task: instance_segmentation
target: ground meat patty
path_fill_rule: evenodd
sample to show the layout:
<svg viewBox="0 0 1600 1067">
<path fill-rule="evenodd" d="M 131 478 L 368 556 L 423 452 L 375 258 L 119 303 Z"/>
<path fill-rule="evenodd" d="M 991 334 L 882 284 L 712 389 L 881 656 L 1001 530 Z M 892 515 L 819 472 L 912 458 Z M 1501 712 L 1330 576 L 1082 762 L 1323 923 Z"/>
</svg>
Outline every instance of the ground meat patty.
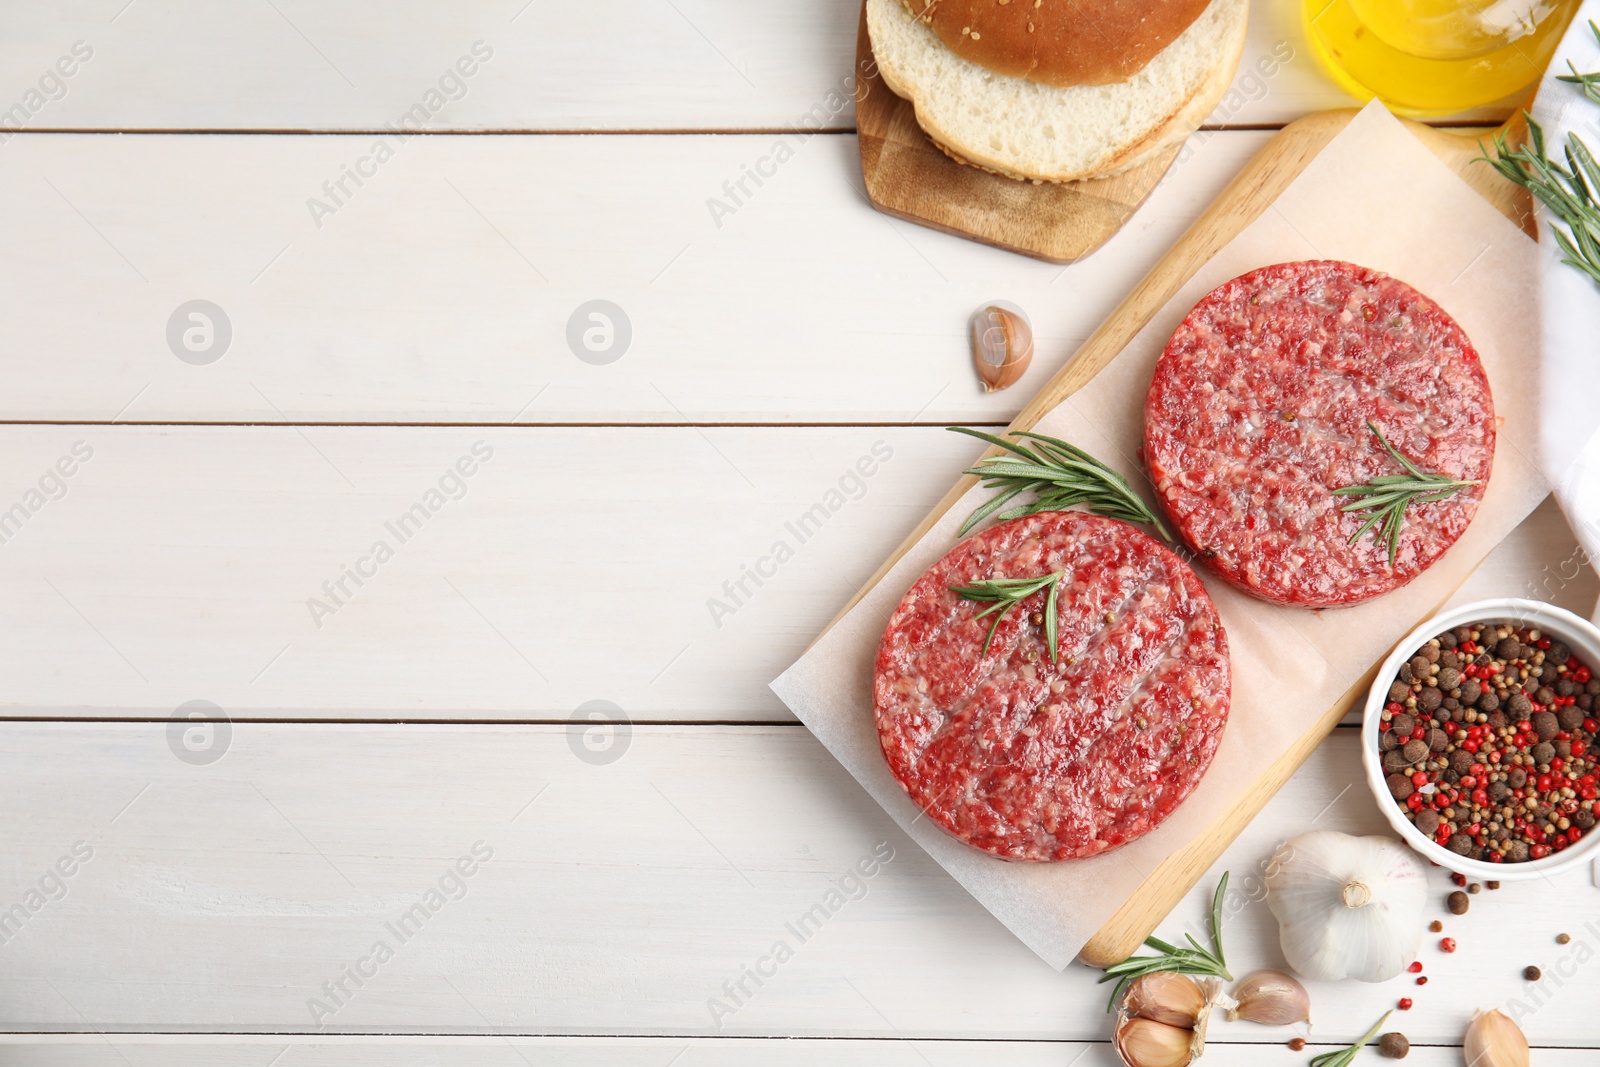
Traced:
<svg viewBox="0 0 1600 1067">
<path fill-rule="evenodd" d="M 998 524 L 957 545 L 910 589 L 887 625 L 876 660 L 875 705 L 880 742 L 891 770 L 926 816 L 969 844 L 1007 859 L 1056 860 L 1091 856 L 1122 845 L 1157 827 L 1192 791 L 1215 754 L 1226 721 L 1231 688 L 1226 638 L 1213 604 L 1192 570 L 1156 540 L 1126 523 L 1077 512 L 1050 512 Z M 987 605 L 955 596 L 948 588 L 988 579 L 1034 577 L 1064 570 L 1058 593 L 1058 662 L 1052 665 L 1043 630 L 1031 617 L 1045 608 L 1044 591 L 1013 608 L 998 625 L 986 656 L 979 657 L 991 620 L 975 617 Z"/>
<path fill-rule="evenodd" d="M 1401 586 L 1432 565 L 1464 531 L 1475 513 L 1491 471 L 1496 423 L 1489 386 L 1477 353 L 1455 321 L 1430 299 L 1395 278 L 1348 263 L 1315 261 L 1273 265 L 1250 272 L 1211 291 L 1185 318 L 1157 364 L 1146 402 L 1144 456 L 1156 490 L 1183 537 L 1218 574 L 1257 597 L 1291 605 L 1328 606 L 1357 603 Z M 1349 544 L 1367 516 L 1338 510 L 1352 499 L 1331 490 L 1403 471 L 1365 424 L 1371 420 L 1397 450 L 1424 471 L 1480 481 L 1445 500 L 1409 506 L 1394 562 L 1373 530 Z"/>
</svg>

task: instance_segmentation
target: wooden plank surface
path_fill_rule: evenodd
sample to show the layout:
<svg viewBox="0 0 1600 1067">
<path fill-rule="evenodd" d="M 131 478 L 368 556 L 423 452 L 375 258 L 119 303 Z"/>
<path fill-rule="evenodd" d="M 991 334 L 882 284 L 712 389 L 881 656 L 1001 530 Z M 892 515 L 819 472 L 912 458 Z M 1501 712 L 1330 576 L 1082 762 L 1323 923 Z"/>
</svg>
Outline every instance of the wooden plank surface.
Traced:
<svg viewBox="0 0 1600 1067">
<path fill-rule="evenodd" d="M 1254 131 L 1214 134 L 1174 169 L 1133 221 L 1093 258 L 1066 270 L 885 218 L 864 202 L 854 137 L 814 136 L 733 214 L 713 217 L 706 204 L 772 150 L 774 137 L 461 137 L 413 139 L 318 227 L 305 203 L 367 152 L 369 137 L 23 136 L 5 145 L 0 192 L 12 205 L 7 237 L 26 253 L 0 259 L 0 368 L 8 384 L 4 418 L 89 421 L 324 422 L 1004 422 L 1073 351 L 1269 136 Z M 1036 363 L 1019 388 L 985 395 L 972 369 L 965 333 L 968 313 L 995 297 L 1017 301 L 1034 318 Z M 195 298 L 218 305 L 232 336 L 186 363 L 168 340 L 169 319 Z M 632 336 L 608 364 L 581 359 L 582 307 L 599 298 L 616 305 Z M 577 315 L 579 349 L 567 336 Z"/>
<path fill-rule="evenodd" d="M 483 428 L 0 426 L 0 593 L 25 625 L 0 644 L 0 715 L 163 718 L 188 700 L 208 699 L 236 718 L 564 719 L 587 700 L 606 699 L 639 719 L 789 720 L 767 688 L 977 453 L 968 440 L 932 427 Z M 1475 583 L 1480 595 L 1516 594 L 1572 557 L 1575 540 L 1557 511 L 1548 505 L 1492 556 Z M 1593 602 L 1595 587 L 1587 573 L 1550 594 L 1581 611 Z M 69 479 L 46 477 L 65 456 L 74 472 Z"/>
<path fill-rule="evenodd" d="M 877 217 L 862 200 L 848 84 L 857 0 L 793 7 L 680 0 L 418 4 L 81 0 L 4 7 L 0 51 L 0 185 L 9 207 L 0 282 L 0 427 L 0 581 L 14 620 L 0 649 L 0 716 L 44 719 L 0 722 L 1 918 L 82 840 L 96 850 L 46 906 L 0 943 L 0 1061 L 21 1065 L 580 1064 L 1113 1062 L 1090 973 L 1050 973 L 914 848 L 807 735 L 788 720 L 765 688 L 973 456 L 938 424 L 1010 421 L 1271 134 L 1204 130 L 1128 228 L 1068 272 Z M 1550 930 L 1593 913 L 1591 889 L 1580 876 L 1479 898 L 1454 956 L 1405 1022 L 1423 1066 L 1455 1062 L 1466 1007 L 1516 994 L 1522 958 L 1556 968 Z M 1343 102 L 1306 52 L 1296 0 L 1256 0 L 1244 67 L 1211 126 L 1270 126 Z M 1348 731 L 1338 733 L 1202 880 L 1250 870 L 1278 840 L 1308 824 L 1378 830 Z M 1600 589 L 1549 503 L 1488 560 L 1460 597 L 1527 592 L 1586 611 Z M 706 1004 L 878 841 L 895 844 L 895 860 L 719 1031 Z M 319 1021 L 306 1004 L 480 837 L 497 854 L 347 1006 Z M 971 307 L 998 296 L 1028 308 L 1041 344 L 1027 383 L 991 398 L 978 394 L 959 335 Z M 306 604 L 482 438 L 496 455 L 318 629 Z M 719 628 L 707 607 L 881 440 L 895 456 Z M 1592 967 L 1561 983 L 1527 1023 L 1542 1065 L 1589 1063 Z M 565 338 L 578 305 L 601 298 L 626 310 L 634 339 L 616 363 L 584 363 Z M 180 359 L 167 335 L 175 310 L 196 298 L 220 305 L 234 334 L 218 360 Z M 166 722 L 177 703 L 212 699 L 232 715 L 221 760 L 204 764 Z M 1322 1038 L 1363 1030 L 1394 989 L 1314 988 Z M 1234 1025 L 1213 1036 L 1214 1063 L 1283 1063 L 1282 1033 Z M 1274 963 L 1271 920 L 1252 902 L 1230 926 L 1230 952 Z M 590 700 L 613 701 L 632 724 L 583 732 L 561 724 Z M 782 139 L 797 152 L 765 185 L 727 192 Z M 42 480 L 81 438 L 96 451 L 60 484 Z M 382 141 L 393 151 L 360 186 L 344 176 Z M 411 130 L 541 132 L 528 138 L 409 136 Z M 1201 914 L 1193 893 L 1168 923 L 1174 936 Z M 132 138 L 47 131 L 177 130 Z"/>
<path fill-rule="evenodd" d="M 380 16 L 354 0 L 322 4 L 281 0 L 241 8 L 192 0 L 87 0 L 73 5 L 12 5 L 0 51 L 0 101 L 19 102 L 78 40 L 94 54 L 27 116 L 27 128 L 114 129 L 382 129 L 440 90 L 428 126 L 441 130 L 662 129 L 784 128 L 808 115 L 829 128 L 849 128 L 854 120 L 847 86 L 860 0 L 834 0 L 802 6 L 689 0 L 593 0 L 578 5 L 541 0 L 469 0 L 444 11 L 416 0 L 384 5 Z M 1241 78 L 1212 121 L 1236 124 L 1281 123 L 1316 109 L 1346 105 L 1350 100 L 1321 75 L 1306 47 L 1297 0 L 1265 0 L 1255 5 Z M 494 53 L 459 89 L 438 82 L 479 40 Z M 1272 77 L 1247 76 L 1260 56 L 1290 57 Z"/>
<path fill-rule="evenodd" d="M 1067 1042 L 950 1042 L 879 1040 L 597 1038 L 403 1038 L 317 1039 L 209 1038 L 193 1040 L 160 1036 L 68 1039 L 24 1038 L 0 1043 L 13 1067 L 272 1067 L 525 1067 L 529 1064 L 559 1063 L 583 1067 L 742 1067 L 752 1063 L 805 1067 L 824 1060 L 829 1064 L 901 1067 L 978 1067 L 1002 1062 L 1017 1067 L 1120 1067 L 1109 1046 Z M 1213 1061 L 1244 1067 L 1283 1067 L 1287 1055 L 1282 1048 L 1238 1046 L 1207 1042 Z M 1460 1067 L 1459 1048 L 1414 1047 L 1406 1062 L 1411 1067 Z M 1540 1049 L 1537 1054 L 1540 1067 L 1577 1067 L 1591 1063 L 1586 1049 Z M 1312 1045 L 1307 1052 L 1329 1051 L 1332 1046 Z"/>
<path fill-rule="evenodd" d="M 223 758 L 204 766 L 176 758 L 164 724 L 11 723 L 0 727 L 0 804 L 27 812 L 31 830 L 0 856 L 0 902 L 22 902 L 64 855 L 80 856 L 59 895 L 10 928 L 0 986 L 4 1030 L 463 1033 L 1046 1040 L 1104 1040 L 1107 1024 L 1095 972 L 1077 965 L 1058 975 L 1019 944 L 899 831 L 802 728 L 636 726 L 621 757 L 603 765 L 579 757 L 564 727 L 236 724 Z M 1464 918 L 1444 914 L 1445 873 L 1433 871 L 1430 906 L 1461 944 L 1455 957 L 1423 951 L 1431 985 L 1311 984 L 1318 1036 L 1329 1040 L 1359 1032 L 1400 994 L 1418 999 L 1404 1026 L 1417 1043 L 1456 1042 L 1470 1009 L 1523 994 L 1521 967 L 1538 962 L 1551 972 L 1595 937 L 1582 927 L 1596 894 L 1584 870 L 1479 895 Z M 1237 909 L 1225 931 L 1230 960 L 1241 970 L 1279 964 L 1274 921 L 1258 894 L 1261 865 L 1282 838 L 1311 826 L 1376 833 L 1382 818 L 1360 782 L 1357 730 L 1340 730 L 1206 875 L 1233 871 Z M 1579 1006 L 1600 995 L 1600 967 L 1570 964 L 1526 1027 L 1542 1045 L 1585 1044 L 1595 1035 Z M 1275 1045 L 1286 1032 L 1218 1019 L 1217 1040 Z M 758 965 L 772 974 L 734 1005 L 724 987 Z M 1162 928 L 1175 938 L 1204 908 L 1191 897 Z M 341 997 L 323 990 L 349 968 L 368 972 Z M 859 859 L 880 858 L 870 878 L 845 879 Z M 431 913 L 397 925 L 438 886 Z M 445 878 L 477 846 L 468 877 Z M 1575 941 L 1564 950 L 1551 939 L 1570 925 Z M 820 901 L 827 917 L 793 926 Z M 793 956 L 761 964 L 783 940 Z"/>
</svg>

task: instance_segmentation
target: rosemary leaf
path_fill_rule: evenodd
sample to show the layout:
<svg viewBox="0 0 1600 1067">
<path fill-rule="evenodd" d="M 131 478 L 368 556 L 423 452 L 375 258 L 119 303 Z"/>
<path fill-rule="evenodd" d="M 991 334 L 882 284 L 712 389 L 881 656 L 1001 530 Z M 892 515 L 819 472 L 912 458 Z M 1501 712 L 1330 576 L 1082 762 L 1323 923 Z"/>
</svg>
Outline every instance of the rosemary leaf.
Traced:
<svg viewBox="0 0 1600 1067">
<path fill-rule="evenodd" d="M 1494 157 L 1485 149 L 1480 161 L 1488 163 L 1505 178 L 1529 191 L 1555 217 L 1551 232 L 1567 263 L 1600 283 L 1600 199 L 1600 170 L 1588 145 L 1574 133 L 1569 133 L 1562 153 L 1566 166 L 1549 158 L 1541 126 L 1524 111 L 1529 132 L 1528 145 L 1512 150 L 1501 132 L 1493 136 Z M 1560 80 L 1581 84 L 1588 98 L 1600 104 L 1600 72 L 1582 75 L 1574 69 L 1573 74 L 1559 76 Z M 1600 28 L 1591 20 L 1591 29 L 1600 39 Z"/>
<path fill-rule="evenodd" d="M 1159 953 L 1153 956 L 1134 956 L 1105 968 L 1099 983 L 1115 982 L 1107 1006 L 1107 1013 L 1112 1012 L 1129 983 L 1146 974 L 1167 972 L 1198 976 L 1216 976 L 1231 981 L 1232 977 L 1227 968 L 1221 937 L 1223 902 L 1229 878 L 1228 873 L 1224 873 L 1214 893 L 1210 915 L 1212 948 L 1206 950 L 1190 933 L 1185 936 L 1192 948 L 1180 948 L 1152 935 L 1145 940 L 1145 946 Z"/>
<path fill-rule="evenodd" d="M 1462 488 L 1476 484 L 1476 480 L 1461 480 L 1424 472 L 1393 448 L 1375 424 L 1369 421 L 1367 425 L 1391 457 L 1403 467 L 1407 473 L 1378 476 L 1363 484 L 1347 486 L 1332 490 L 1334 494 L 1360 498 L 1339 507 L 1341 512 L 1364 512 L 1367 519 L 1349 540 L 1352 545 L 1376 527 L 1379 541 L 1387 545 L 1389 562 L 1392 567 L 1397 557 L 1400 532 L 1404 524 L 1406 511 L 1412 504 L 1442 501 L 1452 496 Z"/>
<path fill-rule="evenodd" d="M 1056 664 L 1058 656 L 1057 642 L 1058 630 L 1057 616 L 1059 584 L 1065 574 L 1064 570 L 1045 575 L 1028 578 L 989 579 L 975 582 L 969 586 L 952 586 L 948 589 L 962 598 L 991 604 L 975 616 L 980 620 L 994 614 L 994 620 L 989 629 L 980 654 L 980 659 L 986 655 L 1000 622 L 1011 609 L 1040 591 L 1048 589 L 1043 615 L 1046 641 L 1049 645 L 1051 662 Z"/>
<path fill-rule="evenodd" d="M 1161 521 L 1121 475 L 1087 453 L 1065 441 L 1029 431 L 1014 431 L 1010 436 L 1023 441 L 1010 440 L 965 427 L 947 428 L 1005 449 L 1011 454 L 990 456 L 965 472 L 981 477 L 985 488 L 1001 489 L 1001 493 L 974 511 L 958 530 L 961 537 L 989 517 L 1005 520 L 1048 511 L 1065 510 L 1080 505 L 1097 514 L 1125 521 L 1152 525 L 1168 543 L 1174 540 Z M 1022 492 L 1033 492 L 1033 501 L 1000 510 Z"/>
<path fill-rule="evenodd" d="M 1310 1061 L 1310 1067 L 1346 1067 L 1353 1062 L 1360 1051 L 1375 1037 L 1392 1013 L 1392 1010 L 1385 1013 L 1362 1038 L 1350 1046 L 1313 1057 Z"/>
</svg>

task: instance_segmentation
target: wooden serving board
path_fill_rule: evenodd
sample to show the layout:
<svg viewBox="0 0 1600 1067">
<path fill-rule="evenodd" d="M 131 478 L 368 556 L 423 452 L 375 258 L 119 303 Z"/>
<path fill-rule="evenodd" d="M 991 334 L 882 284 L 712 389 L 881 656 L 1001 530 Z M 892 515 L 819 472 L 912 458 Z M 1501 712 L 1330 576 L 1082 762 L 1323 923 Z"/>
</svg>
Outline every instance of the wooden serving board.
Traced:
<svg viewBox="0 0 1600 1067">
<path fill-rule="evenodd" d="M 1114 177 L 1066 183 L 1036 183 L 1008 178 L 956 162 L 933 143 L 917 124 L 912 103 L 892 93 L 879 77 L 867 29 L 866 9 L 863 3 L 857 42 L 856 118 L 863 175 L 868 198 L 879 211 L 947 233 L 1060 264 L 1088 255 L 1116 233 L 1152 192 L 1182 149 L 1181 145 L 1159 153 L 1157 157 Z"/>
<path fill-rule="evenodd" d="M 1081 347 L 1072 359 L 1011 422 L 1010 431 L 1029 429 L 1105 367 L 1205 262 L 1258 216 L 1357 113 L 1350 109 L 1317 113 L 1286 126 L 1244 169 Z M 1366 691 L 1376 670 L 1375 664 L 1204 832 L 1169 856 L 1083 948 L 1079 958 L 1093 966 L 1106 966 L 1133 953 Z M 1533 235 L 1532 209 L 1526 193 L 1475 160 L 1480 153 L 1479 140 L 1493 131 L 1481 129 L 1446 132 L 1407 121 L 1406 126 L 1435 154 L 1500 211 Z M 846 614 L 978 479 L 965 474 L 877 571 L 834 621 Z M 1514 143 L 1519 143 L 1525 127 L 1508 129 Z"/>
</svg>

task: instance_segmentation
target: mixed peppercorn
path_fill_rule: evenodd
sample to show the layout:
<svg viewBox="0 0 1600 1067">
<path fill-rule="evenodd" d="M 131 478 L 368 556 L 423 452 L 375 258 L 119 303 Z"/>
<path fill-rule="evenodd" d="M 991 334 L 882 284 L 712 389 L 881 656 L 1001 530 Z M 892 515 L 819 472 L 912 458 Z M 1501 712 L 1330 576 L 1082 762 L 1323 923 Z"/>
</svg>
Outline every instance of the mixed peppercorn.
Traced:
<svg viewBox="0 0 1600 1067">
<path fill-rule="evenodd" d="M 1379 746 L 1389 791 L 1418 829 L 1455 854 L 1471 859 L 1511 863 L 1535 860 L 1566 849 L 1595 827 L 1600 770 L 1595 708 L 1600 682 L 1564 642 L 1509 624 L 1480 623 L 1458 627 L 1429 640 L 1396 674 L 1379 725 Z"/>
</svg>

